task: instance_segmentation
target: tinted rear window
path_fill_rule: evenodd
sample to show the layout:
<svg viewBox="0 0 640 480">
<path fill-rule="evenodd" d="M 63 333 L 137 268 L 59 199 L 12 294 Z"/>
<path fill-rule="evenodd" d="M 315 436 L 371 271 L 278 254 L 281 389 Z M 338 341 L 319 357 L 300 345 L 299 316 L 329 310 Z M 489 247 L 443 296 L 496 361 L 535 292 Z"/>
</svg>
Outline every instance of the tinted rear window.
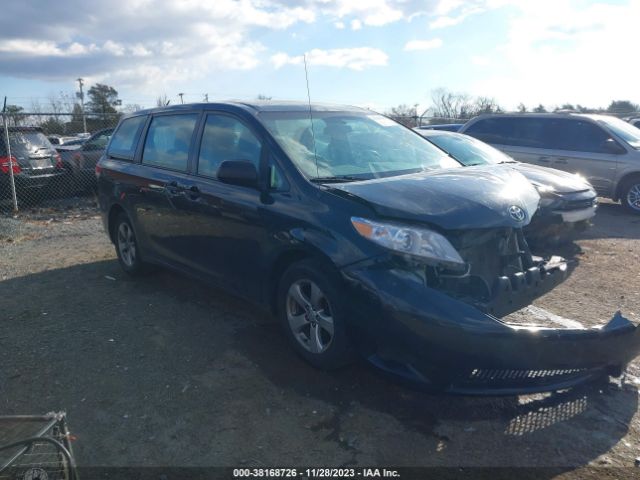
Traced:
<svg viewBox="0 0 640 480">
<path fill-rule="evenodd" d="M 595 153 L 607 153 L 606 142 L 610 137 L 605 130 L 590 122 L 581 120 L 567 119 L 550 119 L 547 126 L 549 140 L 547 148 L 553 149 Z"/>
<path fill-rule="evenodd" d="M 49 152 L 54 149 L 53 147 L 47 138 L 42 132 L 36 131 L 10 131 L 9 134 L 11 150 L 12 155 L 25 155 Z M 1 154 L 6 155 L 6 148 L 3 134 L 3 140 L 0 145 Z"/>
<path fill-rule="evenodd" d="M 507 144 L 508 139 L 513 136 L 513 125 L 508 118 L 485 118 L 473 123 L 464 133 L 479 139 L 487 143 L 500 144 Z"/>
<path fill-rule="evenodd" d="M 111 143 L 109 147 L 108 155 L 118 158 L 127 159 L 133 159 L 135 152 L 138 138 L 146 120 L 147 116 L 136 116 L 122 121 L 122 122 L 113 136 Z"/>
<path fill-rule="evenodd" d="M 504 145 L 530 147 L 537 148 L 548 148 L 549 139 L 546 127 L 548 123 L 546 118 L 523 117 L 519 118 L 507 117 L 482 119 L 473 124 L 464 132 L 487 143 Z"/>
<path fill-rule="evenodd" d="M 145 142 L 142 163 L 182 171 L 186 171 L 190 144 L 199 114 L 177 114 L 175 115 L 165 115 L 154 117 L 149 127 Z"/>
</svg>

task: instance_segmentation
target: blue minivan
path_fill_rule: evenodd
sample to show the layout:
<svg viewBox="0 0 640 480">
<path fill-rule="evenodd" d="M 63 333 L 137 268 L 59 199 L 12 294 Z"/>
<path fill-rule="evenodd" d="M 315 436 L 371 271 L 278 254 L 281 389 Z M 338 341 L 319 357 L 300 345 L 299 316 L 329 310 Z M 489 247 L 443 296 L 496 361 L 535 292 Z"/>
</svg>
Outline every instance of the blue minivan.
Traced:
<svg viewBox="0 0 640 480">
<path fill-rule="evenodd" d="M 567 264 L 561 257 L 534 255 L 522 231 L 539 207 L 540 198 L 535 188 L 517 171 L 501 164 L 465 167 L 413 131 L 384 116 L 353 107 L 296 103 L 226 103 L 179 105 L 137 112 L 122 118 L 96 168 L 100 206 L 107 231 L 123 269 L 134 276 L 146 272 L 150 265 L 160 265 L 200 278 L 268 308 L 277 317 L 292 347 L 313 366 L 326 369 L 339 368 L 360 356 L 384 370 L 440 391 L 463 393 L 517 393 L 566 388 L 584 381 L 621 373 L 640 350 L 640 330 L 618 312 L 599 328 L 554 328 L 510 324 L 502 318 L 557 286 L 567 276 Z"/>
</svg>

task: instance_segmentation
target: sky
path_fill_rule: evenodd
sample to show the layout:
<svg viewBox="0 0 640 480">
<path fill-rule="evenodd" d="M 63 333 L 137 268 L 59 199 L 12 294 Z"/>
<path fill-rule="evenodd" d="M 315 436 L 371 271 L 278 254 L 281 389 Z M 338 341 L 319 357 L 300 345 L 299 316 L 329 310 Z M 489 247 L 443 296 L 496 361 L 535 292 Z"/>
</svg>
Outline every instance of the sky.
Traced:
<svg viewBox="0 0 640 480">
<path fill-rule="evenodd" d="M 591 1 L 587 0 L 311 0 L 117 0 L 90 2 L 84 0 L 4 0 L 0 22 L 0 95 L 28 110 L 34 101 L 46 106 L 49 97 L 64 93 L 72 96 L 77 89 L 76 78 L 83 77 L 86 87 L 98 82 L 115 87 L 125 105 L 155 106 L 157 96 L 165 95 L 173 104 L 180 101 L 177 93 L 184 92 L 184 102 L 231 99 L 254 100 L 259 94 L 278 99 L 307 100 L 304 61 L 306 55 L 311 100 L 365 106 L 382 111 L 399 104 L 418 105 L 419 110 L 429 107 L 432 90 L 442 88 L 471 95 L 491 97 L 509 111 L 522 102 L 531 109 L 539 104 L 551 107 L 566 103 L 605 108 L 613 99 L 626 99 L 640 104 L 639 67 L 636 50 L 640 0 Z"/>
</svg>

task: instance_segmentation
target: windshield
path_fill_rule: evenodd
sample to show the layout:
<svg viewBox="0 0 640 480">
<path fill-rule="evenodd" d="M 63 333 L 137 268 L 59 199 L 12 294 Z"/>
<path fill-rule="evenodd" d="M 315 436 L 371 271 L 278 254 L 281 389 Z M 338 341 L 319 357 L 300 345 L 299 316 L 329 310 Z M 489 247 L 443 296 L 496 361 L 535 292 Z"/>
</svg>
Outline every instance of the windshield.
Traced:
<svg viewBox="0 0 640 480">
<path fill-rule="evenodd" d="M 310 179 L 320 179 L 347 177 L 351 179 L 367 179 L 443 168 L 460 167 L 459 163 L 452 159 L 416 133 L 381 115 L 352 112 L 313 112 L 313 131 L 308 112 L 262 112 L 261 117 L 266 127 L 301 172 Z"/>
<path fill-rule="evenodd" d="M 466 166 L 489 164 L 496 164 L 515 161 L 512 158 L 491 146 L 467 136 L 459 134 L 439 134 L 437 135 L 429 135 L 427 139 L 448 153 L 461 163 Z"/>
<path fill-rule="evenodd" d="M 596 120 L 600 123 L 605 125 L 608 129 L 627 143 L 635 149 L 640 149 L 640 129 L 615 117 L 600 117 Z"/>
</svg>

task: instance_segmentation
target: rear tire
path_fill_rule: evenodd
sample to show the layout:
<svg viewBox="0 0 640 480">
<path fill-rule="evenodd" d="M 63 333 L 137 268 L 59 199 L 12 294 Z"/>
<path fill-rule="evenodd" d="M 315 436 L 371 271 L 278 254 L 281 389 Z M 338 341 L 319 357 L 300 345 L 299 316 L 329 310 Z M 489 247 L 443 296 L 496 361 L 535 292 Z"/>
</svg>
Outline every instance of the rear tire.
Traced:
<svg viewBox="0 0 640 480">
<path fill-rule="evenodd" d="M 148 271 L 148 264 L 142 261 L 135 232 L 129 219 L 125 213 L 120 213 L 117 217 L 114 225 L 113 236 L 118 260 L 123 270 L 128 274 L 134 276 L 142 275 Z"/>
<path fill-rule="evenodd" d="M 340 290 L 341 280 L 337 273 L 322 262 L 314 259 L 308 259 L 293 264 L 284 273 L 279 284 L 277 296 L 278 316 L 286 335 L 295 351 L 309 363 L 315 367 L 326 370 L 334 370 L 352 363 L 355 357 L 347 334 L 345 301 Z"/>
<path fill-rule="evenodd" d="M 633 177 L 622 184 L 620 191 L 621 192 L 620 199 L 622 204 L 629 213 L 640 215 L 640 177 Z"/>
</svg>

